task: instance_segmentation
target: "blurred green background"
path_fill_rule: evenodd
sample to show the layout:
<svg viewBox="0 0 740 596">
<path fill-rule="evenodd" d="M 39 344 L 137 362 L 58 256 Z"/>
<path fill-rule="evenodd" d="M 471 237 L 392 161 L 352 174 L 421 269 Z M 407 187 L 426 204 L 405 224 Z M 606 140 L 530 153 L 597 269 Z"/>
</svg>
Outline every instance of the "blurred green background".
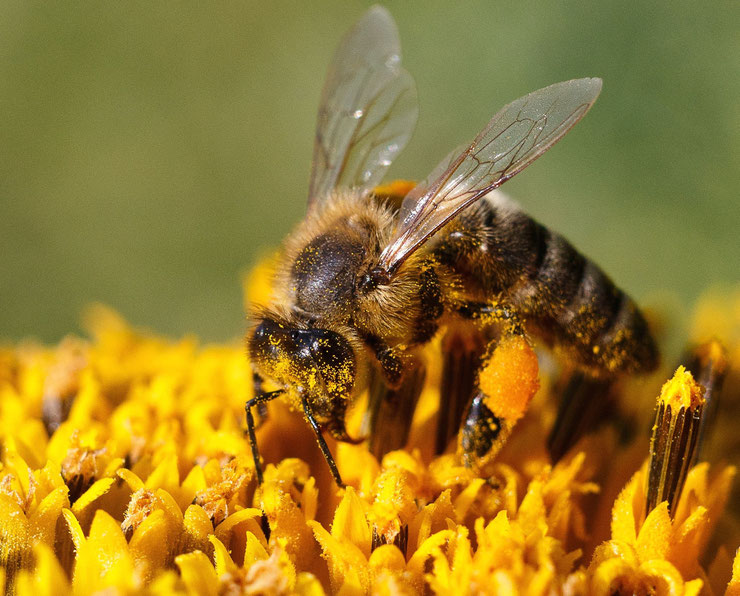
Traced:
<svg viewBox="0 0 740 596">
<path fill-rule="evenodd" d="M 170 334 L 194 332 L 210 341 L 238 336 L 244 327 L 239 274 L 277 244 L 303 214 L 316 110 L 324 74 L 337 41 L 370 4 L 363 2 L 109 2 L 39 3 L 5 0 L 0 8 L 0 338 L 8 341 L 31 335 L 51 342 L 78 328 L 80 310 L 91 301 L 107 302 L 133 322 Z M 500 106 L 528 92 L 557 81 L 584 76 L 602 76 L 604 93 L 588 117 L 554 150 L 505 188 L 542 222 L 563 233 L 639 299 L 670 291 L 689 304 L 707 285 L 740 282 L 740 167 L 740 3 L 653 0 L 642 2 L 387 2 L 401 31 L 405 65 L 418 81 L 421 112 L 416 134 L 390 174 L 421 179 L 453 147 L 472 138 Z"/>
</svg>

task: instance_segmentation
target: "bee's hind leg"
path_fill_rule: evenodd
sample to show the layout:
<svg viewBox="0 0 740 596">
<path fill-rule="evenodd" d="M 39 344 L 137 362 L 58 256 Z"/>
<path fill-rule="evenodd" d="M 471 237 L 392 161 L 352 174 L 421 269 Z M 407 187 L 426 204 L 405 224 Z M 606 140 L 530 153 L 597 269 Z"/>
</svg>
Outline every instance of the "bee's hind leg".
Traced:
<svg viewBox="0 0 740 596">
<path fill-rule="evenodd" d="M 494 324 L 500 329 L 500 337 L 489 340 L 482 357 L 478 358 L 469 400 L 460 425 L 457 453 L 465 467 L 480 469 L 492 460 L 504 445 L 517 421 L 525 412 L 531 399 L 538 388 L 538 375 L 537 358 L 524 334 L 524 328 L 515 311 L 499 303 L 468 303 L 458 308 L 458 313 L 464 318 L 478 323 L 483 330 Z M 508 374 L 516 375 L 517 382 L 512 384 L 505 382 Z M 503 379 L 504 383 L 490 384 L 497 379 Z"/>
</svg>

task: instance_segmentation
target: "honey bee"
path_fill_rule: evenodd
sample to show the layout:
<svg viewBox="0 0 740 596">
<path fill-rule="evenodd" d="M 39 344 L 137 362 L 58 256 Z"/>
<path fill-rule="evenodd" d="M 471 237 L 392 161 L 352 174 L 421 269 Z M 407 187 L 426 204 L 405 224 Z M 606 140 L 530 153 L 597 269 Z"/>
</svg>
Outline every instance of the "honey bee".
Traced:
<svg viewBox="0 0 740 596">
<path fill-rule="evenodd" d="M 252 410 L 284 393 L 301 409 L 313 430 L 338 486 L 343 481 L 321 432 L 343 441 L 352 441 L 345 427 L 346 410 L 364 390 L 370 392 L 364 432 L 376 456 L 405 444 L 410 420 L 426 374 L 421 350 L 437 333 L 443 333 L 442 399 L 437 447 L 441 453 L 458 430 L 463 434 L 463 460 L 469 465 L 495 447 L 496 434 L 504 423 L 485 404 L 476 386 L 476 372 L 486 351 L 506 334 L 530 334 L 543 340 L 597 378 L 650 370 L 657 364 L 657 351 L 644 319 L 634 302 L 597 267 L 561 236 L 536 222 L 495 189 L 533 162 L 559 140 L 586 114 L 602 89 L 600 78 L 584 78 L 554 84 L 526 95 L 502 108 L 468 147 L 444 160 L 426 179 L 401 198 L 375 190 L 392 161 L 409 140 L 418 112 L 414 80 L 401 66 L 397 28 L 388 11 L 378 6 L 371 8 L 340 43 L 330 67 L 319 109 L 306 216 L 285 242 L 275 278 L 273 303 L 252 313 L 246 343 L 254 371 L 255 395 L 246 405 L 247 429 L 259 483 L 263 478 Z M 263 380 L 275 382 L 280 389 L 263 393 Z"/>
</svg>

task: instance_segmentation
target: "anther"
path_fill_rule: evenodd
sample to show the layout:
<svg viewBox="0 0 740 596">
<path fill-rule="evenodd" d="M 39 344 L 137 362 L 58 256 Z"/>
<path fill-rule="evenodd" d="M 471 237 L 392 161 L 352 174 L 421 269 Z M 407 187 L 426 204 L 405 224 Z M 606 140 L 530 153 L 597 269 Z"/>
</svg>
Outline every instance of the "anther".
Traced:
<svg viewBox="0 0 740 596">
<path fill-rule="evenodd" d="M 672 379 L 664 384 L 658 402 L 655 421 L 652 431 L 647 494 L 647 512 L 652 511 L 660 502 L 667 501 L 669 512 L 673 515 L 681 493 L 688 470 L 694 458 L 705 403 L 704 390 L 694 379 L 690 372 L 680 366 Z"/>
</svg>

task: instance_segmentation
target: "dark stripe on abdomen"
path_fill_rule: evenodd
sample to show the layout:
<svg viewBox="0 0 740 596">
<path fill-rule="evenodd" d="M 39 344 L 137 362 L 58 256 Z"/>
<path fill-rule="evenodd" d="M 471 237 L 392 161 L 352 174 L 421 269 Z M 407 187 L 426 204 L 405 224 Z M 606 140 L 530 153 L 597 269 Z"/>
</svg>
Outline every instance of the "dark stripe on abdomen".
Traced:
<svg viewBox="0 0 740 596">
<path fill-rule="evenodd" d="M 582 343 L 591 344 L 595 338 L 599 336 L 604 329 L 608 328 L 616 317 L 622 300 L 623 294 L 600 269 L 600 268 L 590 261 L 586 261 L 573 299 L 567 303 L 555 318 L 556 323 L 570 336 Z"/>
<path fill-rule="evenodd" d="M 537 291 L 535 312 L 540 313 L 548 313 L 551 317 L 556 318 L 561 314 L 574 302 L 582 281 L 587 260 L 566 240 L 559 234 L 546 230 L 545 243 L 546 250 L 532 281 Z"/>
<path fill-rule="evenodd" d="M 615 372 L 623 370 L 647 370 L 654 367 L 657 360 L 657 352 L 644 319 L 631 299 L 611 281 L 597 265 L 583 256 L 565 239 L 557 233 L 549 232 L 546 255 L 531 282 L 532 287 L 521 289 L 518 293 L 528 296 L 527 310 L 547 335 L 549 340 L 566 348 L 581 365 L 602 372 Z"/>
<path fill-rule="evenodd" d="M 581 364 L 601 372 L 642 371 L 650 370 L 657 365 L 657 351 L 644 319 L 632 300 L 610 280 L 597 265 L 586 259 L 581 279 L 574 297 L 553 319 L 561 335 L 561 341 L 574 350 Z"/>
</svg>

